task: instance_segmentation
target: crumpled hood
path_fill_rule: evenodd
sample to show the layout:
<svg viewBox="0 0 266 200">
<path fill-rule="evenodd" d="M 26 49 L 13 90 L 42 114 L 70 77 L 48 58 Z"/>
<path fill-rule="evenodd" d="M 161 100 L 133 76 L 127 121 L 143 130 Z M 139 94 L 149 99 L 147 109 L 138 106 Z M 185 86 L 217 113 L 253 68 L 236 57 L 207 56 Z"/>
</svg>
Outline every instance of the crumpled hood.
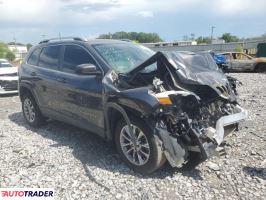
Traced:
<svg viewBox="0 0 266 200">
<path fill-rule="evenodd" d="M 217 94 L 223 98 L 228 99 L 235 100 L 235 96 L 230 85 L 228 80 L 222 71 L 220 71 L 218 67 L 209 53 L 204 53 L 182 52 L 158 52 L 148 59 L 136 68 L 128 73 L 132 75 L 139 72 L 148 66 L 156 62 L 163 62 L 170 70 L 175 76 L 180 85 L 187 90 L 191 90 L 195 88 L 199 89 L 199 86 L 210 87 L 210 91 L 214 90 Z M 198 91 L 192 91 L 196 93 Z M 194 86 L 197 85 L 197 87 Z"/>
<path fill-rule="evenodd" d="M 191 77 L 195 81 L 199 84 L 213 86 L 211 87 L 216 87 L 218 85 L 225 85 L 229 82 L 228 81 L 224 74 L 223 74 L 219 72 L 214 71 L 212 72 L 201 72 L 193 74 Z"/>
<path fill-rule="evenodd" d="M 234 93 L 226 76 L 221 71 L 217 70 L 210 71 L 196 72 L 192 70 L 188 67 L 185 68 L 187 69 L 180 69 L 176 71 L 177 76 L 178 76 L 182 83 L 183 87 L 189 90 L 193 90 L 194 93 L 198 94 L 199 90 L 204 87 L 208 87 L 215 91 L 218 95 L 225 99 L 230 99 L 228 100 L 235 101 L 236 97 Z M 196 84 L 198 87 L 194 88 Z M 207 94 L 205 95 L 209 95 L 211 94 Z"/>
<path fill-rule="evenodd" d="M 195 79 L 194 80 L 199 84 L 203 85 L 207 85 L 217 92 L 219 95 L 220 96 L 226 99 L 229 99 L 233 101 L 236 99 L 235 94 L 234 94 L 232 89 L 228 80 L 224 74 L 218 71 L 215 71 L 211 72 L 207 72 L 195 73 L 194 75 Z"/>
</svg>

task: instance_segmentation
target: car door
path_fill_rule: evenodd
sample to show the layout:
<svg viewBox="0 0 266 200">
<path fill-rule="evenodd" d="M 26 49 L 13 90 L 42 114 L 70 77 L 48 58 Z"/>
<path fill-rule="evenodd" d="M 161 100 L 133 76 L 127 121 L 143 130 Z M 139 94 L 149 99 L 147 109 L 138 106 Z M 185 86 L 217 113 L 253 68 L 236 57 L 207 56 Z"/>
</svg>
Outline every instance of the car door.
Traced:
<svg viewBox="0 0 266 200">
<path fill-rule="evenodd" d="M 82 46 L 76 45 L 74 44 L 64 45 L 61 67 L 61 74 L 59 78 L 61 79 L 60 87 L 58 95 L 60 96 L 61 107 L 61 111 L 64 116 L 68 118 L 69 122 L 80 127 L 90 130 L 102 136 L 104 135 L 104 120 L 102 100 L 102 75 L 83 75 L 76 73 L 76 66 L 83 64 L 92 64 L 96 65 L 95 61 L 87 49 Z M 100 70 L 99 66 L 95 66 Z"/>
<path fill-rule="evenodd" d="M 242 53 L 232 53 L 233 57 L 232 64 L 232 68 L 236 71 L 249 71 L 253 70 L 253 67 L 254 63 L 253 59 L 251 59 L 244 54 Z"/>
<path fill-rule="evenodd" d="M 37 53 L 35 57 L 38 55 L 38 58 L 32 59 L 37 61 L 31 61 L 31 57 L 34 56 L 34 52 L 27 63 L 32 66 L 29 68 L 29 72 L 27 72 L 30 76 L 31 81 L 33 84 L 35 96 L 36 96 L 39 106 L 43 112 L 49 116 L 54 115 L 60 110 L 60 103 L 58 97 L 57 85 L 58 85 L 57 77 L 59 76 L 59 66 L 61 47 L 63 46 L 57 45 L 50 45 L 36 50 Z M 40 53 L 38 54 L 38 50 Z"/>
</svg>

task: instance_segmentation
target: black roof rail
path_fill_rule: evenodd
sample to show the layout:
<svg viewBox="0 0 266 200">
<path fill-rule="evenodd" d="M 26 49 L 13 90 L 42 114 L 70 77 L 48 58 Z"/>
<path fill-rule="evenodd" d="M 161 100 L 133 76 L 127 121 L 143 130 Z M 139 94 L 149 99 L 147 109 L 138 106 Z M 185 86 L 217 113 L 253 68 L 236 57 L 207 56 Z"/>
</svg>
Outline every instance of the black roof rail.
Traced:
<svg viewBox="0 0 266 200">
<path fill-rule="evenodd" d="M 46 39 L 39 42 L 40 43 L 38 44 L 47 43 L 54 40 L 57 41 L 66 40 L 70 39 L 78 41 L 82 41 L 86 42 L 88 40 L 86 38 L 78 37 L 60 37 L 56 38 Z"/>
</svg>

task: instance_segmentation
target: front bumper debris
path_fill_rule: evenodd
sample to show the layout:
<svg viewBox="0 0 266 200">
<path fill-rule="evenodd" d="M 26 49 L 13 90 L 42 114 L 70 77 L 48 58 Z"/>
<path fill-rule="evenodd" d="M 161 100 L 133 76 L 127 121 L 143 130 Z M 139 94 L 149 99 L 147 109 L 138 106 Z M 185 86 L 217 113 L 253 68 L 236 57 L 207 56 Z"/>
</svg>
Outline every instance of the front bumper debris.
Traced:
<svg viewBox="0 0 266 200">
<path fill-rule="evenodd" d="M 236 124 L 244 120 L 248 117 L 248 112 L 244 109 L 237 105 L 235 108 L 235 113 L 230 115 L 221 117 L 216 123 L 216 130 L 213 137 L 217 144 L 220 145 L 224 139 L 224 135 L 225 131 L 224 132 L 224 127 L 229 125 Z"/>
<path fill-rule="evenodd" d="M 187 160 L 188 151 L 192 151 L 201 153 L 203 160 L 216 155 L 217 156 L 225 154 L 224 147 L 219 146 L 223 141 L 226 134 L 224 133 L 231 133 L 235 128 L 239 122 L 245 120 L 248 116 L 248 112 L 244 109 L 237 105 L 233 114 L 219 118 L 216 123 L 216 129 L 211 127 L 201 131 L 197 129 L 191 129 L 191 132 L 194 136 L 196 140 L 197 145 L 192 146 L 186 145 L 180 140 L 173 136 L 164 128 L 156 127 L 156 131 L 158 136 L 161 141 L 163 150 L 166 157 L 172 167 L 178 167 L 185 163 Z"/>
<path fill-rule="evenodd" d="M 201 152 L 203 159 L 206 159 L 213 156 L 218 156 L 224 154 L 224 148 L 220 146 L 223 141 L 225 137 L 225 136 L 234 131 L 238 124 L 240 122 L 244 120 L 248 117 L 248 112 L 244 109 L 237 105 L 234 110 L 234 114 L 229 115 L 225 116 L 222 117 L 217 120 L 215 129 L 211 127 L 208 128 L 203 131 L 203 134 L 200 134 L 197 130 L 193 130 L 194 134 L 196 137 L 198 142 L 197 142 L 199 147 L 198 152 Z M 203 139 L 207 137 L 209 141 L 205 139 Z M 196 150 L 191 150 L 193 151 L 197 151 L 197 147 Z"/>
<path fill-rule="evenodd" d="M 176 138 L 172 137 L 170 133 L 165 129 L 160 128 L 156 128 L 157 134 L 162 143 L 163 151 L 165 156 L 169 163 L 172 167 L 179 167 L 184 163 L 186 162 L 187 154 L 187 149 L 183 144 L 182 142 L 177 140 Z"/>
<path fill-rule="evenodd" d="M 9 94 L 18 93 L 18 77 L 16 76 L 1 76 L 0 79 L 0 94 Z"/>
</svg>

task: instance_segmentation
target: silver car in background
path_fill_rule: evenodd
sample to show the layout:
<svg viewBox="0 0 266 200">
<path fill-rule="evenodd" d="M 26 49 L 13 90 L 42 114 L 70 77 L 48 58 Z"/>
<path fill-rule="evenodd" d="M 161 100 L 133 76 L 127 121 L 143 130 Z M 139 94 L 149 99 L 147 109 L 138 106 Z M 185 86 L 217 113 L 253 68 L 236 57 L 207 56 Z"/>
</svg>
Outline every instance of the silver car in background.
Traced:
<svg viewBox="0 0 266 200">
<path fill-rule="evenodd" d="M 0 95 L 3 94 L 7 94 L 16 93 L 18 92 L 17 87 L 18 89 L 18 71 L 17 67 L 15 67 L 6 60 L 4 59 L 0 59 Z"/>
</svg>

